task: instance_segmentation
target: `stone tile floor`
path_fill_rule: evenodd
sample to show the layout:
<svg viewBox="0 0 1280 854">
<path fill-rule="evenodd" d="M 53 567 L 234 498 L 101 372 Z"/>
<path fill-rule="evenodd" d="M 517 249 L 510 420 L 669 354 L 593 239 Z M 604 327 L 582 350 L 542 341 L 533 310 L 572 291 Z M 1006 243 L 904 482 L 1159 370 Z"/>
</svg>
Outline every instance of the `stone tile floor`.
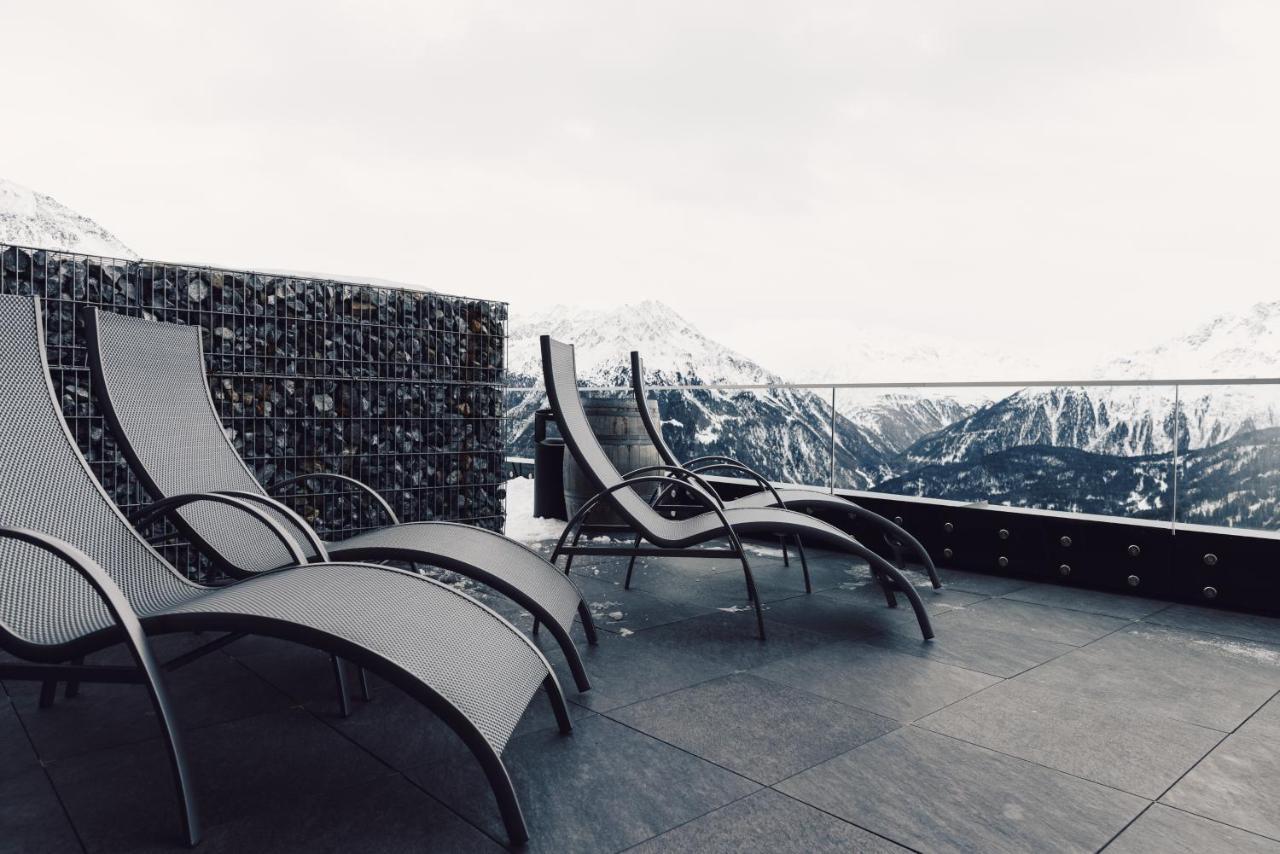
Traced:
<svg viewBox="0 0 1280 854">
<path fill-rule="evenodd" d="M 538 697 L 504 755 L 534 835 L 527 850 L 552 852 L 1079 851 L 1151 852 L 1280 851 L 1280 621 L 951 571 L 944 591 L 921 590 L 934 616 L 937 640 L 923 643 L 908 608 L 888 610 L 861 565 L 834 554 L 811 554 L 816 592 L 804 596 L 798 566 L 761 547 L 755 560 L 770 638 L 757 641 L 738 570 L 726 562 L 667 560 L 640 563 L 632 592 L 620 588 L 625 560 L 580 561 L 573 567 L 604 635 L 586 657 L 594 690 L 572 694 L 575 733 L 560 736 L 544 700 Z M 338 718 L 325 656 L 281 642 L 247 638 L 169 677 L 185 732 L 206 832 L 201 851 L 493 851 L 505 840 L 488 789 L 469 755 L 433 717 L 390 686 L 375 682 L 373 700 Z M 79 697 L 39 711 L 33 686 L 9 682 L 0 698 L 0 851 L 177 850 L 177 822 L 160 744 L 139 688 L 88 685 Z M 183 650 L 191 638 L 158 638 L 163 655 Z"/>
</svg>

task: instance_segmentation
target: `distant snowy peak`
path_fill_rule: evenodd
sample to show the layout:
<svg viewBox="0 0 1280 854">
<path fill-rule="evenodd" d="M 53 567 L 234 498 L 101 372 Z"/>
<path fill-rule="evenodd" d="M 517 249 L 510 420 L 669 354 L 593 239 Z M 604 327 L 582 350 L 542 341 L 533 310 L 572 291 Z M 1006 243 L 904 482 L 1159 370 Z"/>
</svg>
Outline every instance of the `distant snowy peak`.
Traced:
<svg viewBox="0 0 1280 854">
<path fill-rule="evenodd" d="M 798 383 L 879 383 L 892 382 L 915 383 L 1030 379 L 1045 375 L 1046 371 L 1034 354 L 1014 354 L 991 344 L 980 336 L 941 336 L 908 329 L 888 329 L 874 323 L 853 323 L 845 335 L 823 338 L 820 350 L 797 342 L 791 354 L 777 363 L 785 374 Z"/>
<path fill-rule="evenodd" d="M 538 339 L 543 333 L 574 345 L 579 379 L 593 385 L 629 385 L 629 353 L 637 349 L 644 359 L 647 380 L 652 384 L 762 384 L 783 382 L 780 378 L 744 356 L 708 338 L 668 306 L 655 300 L 603 309 L 557 306 L 535 313 L 513 314 L 508 339 L 508 371 L 515 376 L 541 377 L 541 362 Z"/>
<path fill-rule="evenodd" d="M 138 255 L 121 241 L 93 220 L 70 209 L 52 197 L 0 178 L 0 243 L 66 251 L 119 258 L 138 259 Z"/>
<path fill-rule="evenodd" d="M 1097 376 L 1105 378 L 1251 377 L 1280 376 L 1280 302 L 1257 303 L 1247 311 L 1218 316 L 1188 334 L 1109 361 L 1098 369 Z"/>
</svg>

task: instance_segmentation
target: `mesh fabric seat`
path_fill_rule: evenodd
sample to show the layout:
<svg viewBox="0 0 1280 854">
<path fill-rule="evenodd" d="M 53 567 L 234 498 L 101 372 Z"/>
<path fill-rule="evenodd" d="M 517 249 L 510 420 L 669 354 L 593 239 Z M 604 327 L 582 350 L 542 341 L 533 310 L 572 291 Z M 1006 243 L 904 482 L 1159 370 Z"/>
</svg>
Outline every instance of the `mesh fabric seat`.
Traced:
<svg viewBox="0 0 1280 854">
<path fill-rule="evenodd" d="M 169 739 L 190 842 L 199 837 L 176 729 L 171 727 L 163 690 L 141 632 L 207 631 L 263 634 L 303 643 L 346 658 L 386 678 L 434 710 L 469 746 L 485 770 L 514 840 L 528 835 L 500 754 L 534 695 L 544 686 L 564 729 L 569 726 L 563 698 L 548 662 L 532 643 L 493 610 L 445 585 L 398 569 L 359 563 L 323 563 L 263 574 L 226 587 L 206 588 L 184 578 L 138 535 L 96 481 L 63 420 L 48 375 L 38 301 L 0 295 L 0 487 L 0 647 L 29 662 L 65 662 L 122 642 L 131 643 L 141 676 L 106 667 L 69 669 L 69 679 L 135 681 L 148 685 Z M 43 665 L 0 664 L 0 678 L 56 680 L 58 670 Z"/>
<path fill-rule="evenodd" d="M 698 482 L 702 479 L 674 465 L 651 466 L 626 476 L 619 472 L 598 441 L 585 414 L 578 391 L 573 346 L 542 336 L 540 340 L 546 391 L 566 446 L 598 494 L 585 504 L 568 524 L 553 555 L 606 553 L 592 547 L 577 547 L 577 537 L 596 505 L 605 502 L 624 520 L 637 539 L 656 545 L 660 554 L 678 554 L 690 557 L 720 555 L 694 547 L 716 539 L 727 539 L 730 544 L 728 555 L 741 561 L 760 630 L 764 635 L 762 611 L 740 535 L 805 537 L 831 548 L 856 555 L 867 561 L 884 589 L 890 605 L 894 604 L 894 591 L 907 595 L 925 639 L 933 637 L 930 620 L 918 593 L 896 567 L 846 533 L 812 516 L 776 508 L 728 508 Z M 704 504 L 705 512 L 683 518 L 671 518 L 658 512 L 636 487 L 650 488 L 655 481 L 675 485 Z M 571 533 L 575 537 L 572 544 L 565 546 Z M 665 472 L 665 476 L 650 475 L 655 471 Z"/>
<path fill-rule="evenodd" d="M 935 589 L 942 587 L 933 561 L 926 548 L 913 536 L 899 525 L 845 498 L 813 489 L 797 488 L 758 488 L 756 492 L 725 502 L 726 509 L 758 508 L 772 507 L 803 512 L 813 512 L 840 519 L 861 520 L 879 529 L 897 554 L 907 549 L 921 561 Z M 639 352 L 630 352 L 632 390 L 638 405 L 640 418 L 651 441 L 664 463 L 700 474 L 712 485 L 730 483 L 739 487 L 741 482 L 709 474 L 716 471 L 744 474 L 764 484 L 763 478 L 737 460 L 719 454 L 681 462 L 664 440 L 659 423 L 655 422 L 647 406 L 647 393 L 643 376 L 643 361 Z"/>
<path fill-rule="evenodd" d="M 158 322 L 95 310 L 86 316 L 97 397 L 115 437 L 140 480 L 155 500 L 222 491 L 252 497 L 276 522 L 295 536 L 311 559 L 395 561 L 443 568 L 490 586 L 533 614 L 538 624 L 547 626 L 561 647 L 580 691 L 591 687 L 571 633 L 575 616 L 581 620 L 590 643 L 596 639 L 589 610 L 572 580 L 531 549 L 496 533 L 469 526 L 437 522 L 399 524 L 390 508 L 371 489 L 344 477 L 345 486 L 356 486 L 382 506 L 393 524 L 324 545 L 305 522 L 270 496 L 248 468 L 225 433 L 209 393 L 198 327 Z M 272 531 L 231 507 L 196 504 L 176 509 L 172 518 L 187 537 L 231 574 L 243 576 L 294 564 L 294 558 Z"/>
</svg>

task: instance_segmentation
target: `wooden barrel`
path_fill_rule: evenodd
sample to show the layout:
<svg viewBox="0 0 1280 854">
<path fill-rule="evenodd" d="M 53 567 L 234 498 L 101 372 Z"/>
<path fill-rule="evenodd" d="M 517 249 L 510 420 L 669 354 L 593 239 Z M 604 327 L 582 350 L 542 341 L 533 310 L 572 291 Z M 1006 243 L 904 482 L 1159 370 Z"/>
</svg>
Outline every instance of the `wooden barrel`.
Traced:
<svg viewBox="0 0 1280 854">
<path fill-rule="evenodd" d="M 662 460 L 649 438 L 632 397 L 597 397 L 583 395 L 583 407 L 588 420 L 606 454 L 621 474 L 646 466 L 661 464 Z M 584 475 L 571 454 L 566 450 L 562 469 L 567 513 L 570 519 L 598 490 Z M 591 522 L 614 523 L 621 520 L 611 511 L 593 512 Z M 657 400 L 648 400 L 653 419 L 658 420 Z"/>
</svg>

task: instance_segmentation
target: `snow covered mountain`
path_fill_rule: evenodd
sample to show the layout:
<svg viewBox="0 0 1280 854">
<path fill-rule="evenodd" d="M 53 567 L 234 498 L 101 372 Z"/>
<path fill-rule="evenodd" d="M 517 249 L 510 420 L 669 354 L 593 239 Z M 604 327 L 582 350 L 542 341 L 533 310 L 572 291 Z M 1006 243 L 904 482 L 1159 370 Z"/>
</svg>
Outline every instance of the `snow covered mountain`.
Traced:
<svg viewBox="0 0 1280 854">
<path fill-rule="evenodd" d="M 836 407 L 839 412 L 863 430 L 878 448 L 889 454 L 899 454 L 921 438 L 950 426 L 978 410 L 979 404 L 963 401 L 955 396 L 906 390 L 887 393 L 859 390 L 839 389 L 836 395 Z"/>
<path fill-rule="evenodd" d="M 665 304 L 651 300 L 604 309 L 556 306 L 534 313 L 513 313 L 508 332 L 508 372 L 514 376 L 542 377 L 538 335 L 546 334 L 574 344 L 580 382 L 596 386 L 629 385 L 629 351 L 638 349 L 646 360 L 646 369 L 662 376 L 662 384 L 764 384 L 783 380 L 746 357 L 708 338 Z"/>
<path fill-rule="evenodd" d="M 920 391 L 839 390 L 836 400 L 837 480 L 838 485 L 1085 511 L 1157 516 L 1168 512 L 1165 480 L 1175 436 L 1187 466 L 1185 518 L 1241 524 L 1267 515 L 1265 495 L 1243 509 L 1209 487 L 1223 487 L 1231 452 L 1249 453 L 1236 474 L 1264 484 L 1276 479 L 1256 467 L 1275 456 L 1269 448 L 1280 424 L 1280 395 L 1269 386 L 1183 388 L 1180 419 L 1175 425 L 1173 389 L 1133 387 L 1074 387 L 1024 389 L 993 401 Z M 513 322 L 509 344 L 510 383 L 532 388 L 509 401 L 515 447 L 528 446 L 533 411 L 542 403 L 537 335 L 545 331 L 578 345 L 580 375 L 587 386 L 617 386 L 629 383 L 628 353 L 633 347 L 645 354 L 650 385 L 767 384 L 781 382 L 781 377 L 705 336 L 665 305 L 651 302 L 604 311 L 558 308 Z M 830 393 L 793 390 L 750 392 L 684 390 L 658 392 L 666 439 L 682 457 L 719 452 L 737 456 L 780 480 L 825 484 L 829 470 Z M 1257 306 L 1246 314 L 1217 318 L 1190 334 L 1099 366 L 1096 375 L 1122 379 L 1176 374 L 1211 376 L 1280 373 L 1280 345 L 1273 354 L 1267 342 L 1280 343 L 1280 303 Z"/>
<path fill-rule="evenodd" d="M 1280 301 L 1256 304 L 1245 312 L 1218 316 L 1186 335 L 1113 360 L 1100 367 L 1099 374 L 1111 377 L 1135 378 L 1170 377 L 1213 378 L 1280 377 Z M 1234 386 L 1183 386 L 1180 392 L 1180 446 L 1194 449 L 1207 447 L 1245 432 L 1280 426 L 1280 386 L 1272 385 Z M 1171 405 L 1171 393 L 1166 393 L 1160 405 Z"/>
<path fill-rule="evenodd" d="M 1175 434 L 1180 450 L 1208 448 L 1243 433 L 1280 426 L 1280 386 L 1183 386 L 1179 391 L 1177 424 L 1174 418 L 1175 401 L 1173 387 L 1066 387 L 1020 390 L 913 444 L 896 464 L 900 472 L 920 466 L 965 461 L 1019 446 L 1046 445 L 1120 456 L 1166 453 L 1173 449 Z M 1202 378 L 1280 375 L 1280 302 L 1259 304 L 1243 314 L 1219 316 L 1188 334 L 1150 348 L 1107 361 L 1096 369 L 1095 376 L 1111 379 L 1193 377 Z"/>
<path fill-rule="evenodd" d="M 538 335 L 546 334 L 574 344 L 580 382 L 588 386 L 627 386 L 630 381 L 629 353 L 633 348 L 643 353 L 649 385 L 743 385 L 780 384 L 785 380 L 747 358 L 708 338 L 663 303 L 649 301 L 602 310 L 558 307 L 512 320 L 508 342 L 508 385 L 530 388 L 527 392 L 508 394 L 509 443 L 515 453 L 529 453 L 533 413 L 544 403 Z M 687 390 L 655 392 L 664 421 L 664 437 L 682 459 L 716 452 L 736 457 L 773 479 L 825 485 L 829 477 L 832 415 L 828 401 L 810 391 L 782 388 L 766 390 Z M 844 486 L 866 486 L 889 474 L 885 450 L 856 424 L 837 414 L 835 418 L 836 478 Z"/>
<path fill-rule="evenodd" d="M 1165 520 L 1170 519 L 1172 498 L 1170 455 L 1121 456 L 1091 453 L 1073 448 L 1029 444 L 950 464 L 926 465 L 875 487 L 883 492 L 1035 508 Z M 1280 528 L 1280 427 L 1241 433 L 1222 443 L 1188 452 L 1181 457 L 1178 478 L 1178 519 L 1180 523 L 1208 524 L 1267 529 Z"/>
<path fill-rule="evenodd" d="M 1132 378 L 1174 377 L 1280 377 L 1280 301 L 1255 304 L 1245 312 L 1217 316 L 1189 333 L 1148 348 L 1111 359 L 1098 367 L 1096 376 Z"/>
<path fill-rule="evenodd" d="M 1162 387 L 1067 387 L 1021 390 L 915 442 L 893 462 L 899 476 L 876 487 L 885 491 L 1124 515 L 1168 517 L 1167 481 L 1175 440 L 1180 459 L 1180 519 L 1187 521 L 1266 527 L 1280 523 L 1275 490 L 1280 475 L 1280 388 L 1269 386 L 1181 386 L 1175 420 L 1174 389 Z M 1280 302 L 1260 304 L 1243 313 L 1217 317 L 1185 336 L 1103 363 L 1094 375 L 1114 379 L 1174 377 L 1202 378 L 1280 375 Z"/>
<path fill-rule="evenodd" d="M 905 450 L 896 465 L 901 472 L 922 466 L 969 461 L 1012 448 L 1035 445 L 1073 448 L 1094 453 L 1125 456 L 1159 453 L 1172 448 L 1173 409 L 1171 396 L 1166 407 L 1163 394 L 1143 389 L 1060 388 L 1022 390 L 980 409 L 937 432 L 920 439 Z"/>
<path fill-rule="evenodd" d="M 874 324 L 859 324 L 856 333 L 824 340 L 822 352 L 816 357 L 811 348 L 800 346 L 787 362 L 793 367 L 784 373 L 793 381 L 806 383 L 913 382 L 961 381 L 977 379 L 993 366 L 1009 363 L 1009 355 L 965 340 L 941 339 L 908 330 L 884 329 Z M 905 386 L 891 389 L 838 389 L 835 396 L 835 409 L 862 428 L 885 453 L 898 454 L 921 437 L 941 429 L 993 401 L 988 389 L 919 389 Z M 1043 375 L 1034 364 L 1022 358 L 1019 362 L 1028 377 Z"/>
<path fill-rule="evenodd" d="M 72 210 L 51 197 L 7 180 L 0 178 L 0 243 L 58 250 L 127 259 L 138 259 L 138 255 L 121 241 L 93 220 Z"/>
</svg>

